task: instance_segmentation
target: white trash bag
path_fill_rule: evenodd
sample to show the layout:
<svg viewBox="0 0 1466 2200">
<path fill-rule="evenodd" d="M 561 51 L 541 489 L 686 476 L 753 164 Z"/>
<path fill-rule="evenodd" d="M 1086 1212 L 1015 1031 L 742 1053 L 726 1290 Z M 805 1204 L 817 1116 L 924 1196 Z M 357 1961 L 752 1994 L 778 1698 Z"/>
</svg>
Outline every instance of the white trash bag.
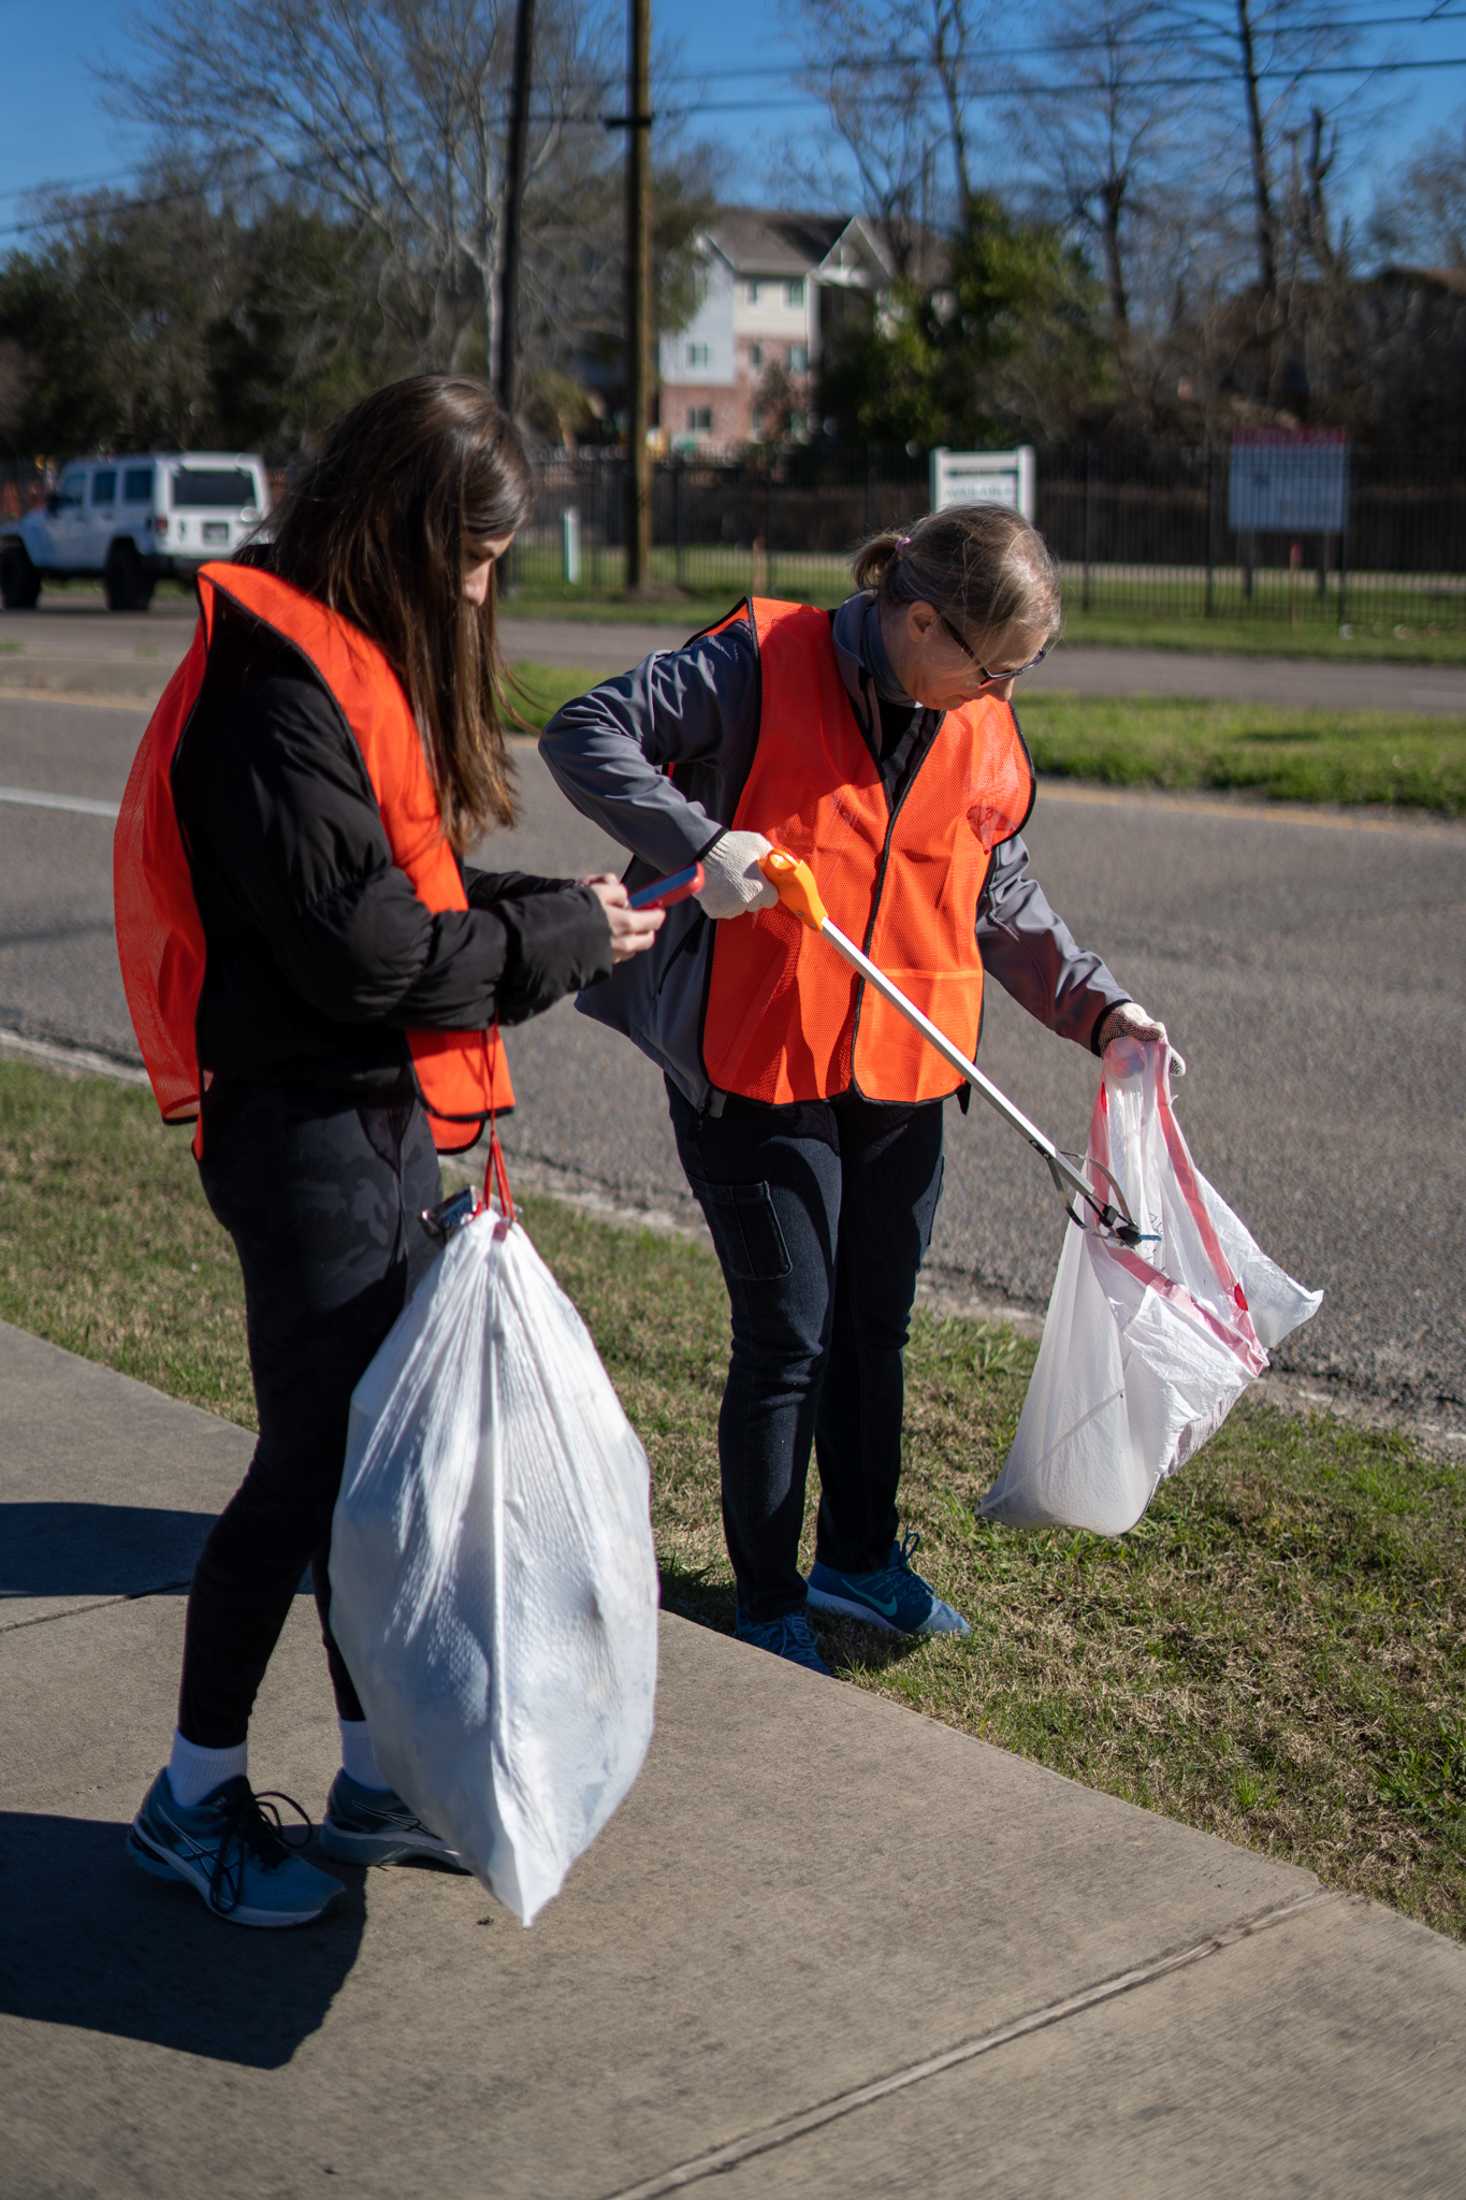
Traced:
<svg viewBox="0 0 1466 2200">
<path fill-rule="evenodd" d="M 652 1735 L 659 1585 L 649 1523 L 649 1465 L 581 1320 L 519 1225 L 490 1208 L 455 1230 L 356 1388 L 331 1548 L 331 1626 L 360 1695 L 382 1772 L 425 1822 L 462 1854 L 494 1895 L 529 1925 L 634 1784 Z"/>
<path fill-rule="evenodd" d="M 1122 1038 L 1106 1049 L 1087 1157 L 1116 1177 L 1138 1227 L 1159 1240 L 1132 1250 L 1090 1229 L 1067 1230 L 1035 1366 L 1014 1442 L 1000 1475 L 978 1508 L 981 1515 L 1023 1528 L 1065 1524 L 1114 1537 L 1135 1526 L 1158 1486 L 1217 1430 L 1242 1390 L 1268 1366 L 1267 1350 L 1316 1312 L 1323 1296 L 1296 1283 L 1262 1253 L 1243 1224 L 1195 1168 L 1170 1102 L 1168 1048 Z M 1090 1165 L 1088 1179 L 1105 1198 L 1104 1178 Z"/>
</svg>

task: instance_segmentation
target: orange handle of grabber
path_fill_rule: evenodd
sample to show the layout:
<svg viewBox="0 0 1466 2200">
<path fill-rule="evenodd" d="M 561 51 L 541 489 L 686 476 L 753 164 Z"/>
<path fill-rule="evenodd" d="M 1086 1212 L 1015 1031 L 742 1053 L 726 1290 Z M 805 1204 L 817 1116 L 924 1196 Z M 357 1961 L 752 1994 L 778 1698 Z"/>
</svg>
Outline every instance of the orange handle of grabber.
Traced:
<svg viewBox="0 0 1466 2200">
<path fill-rule="evenodd" d="M 759 868 L 777 893 L 782 904 L 811 930 L 820 931 L 827 922 L 827 912 L 811 870 L 806 862 L 782 850 L 773 849 L 759 860 Z"/>
</svg>

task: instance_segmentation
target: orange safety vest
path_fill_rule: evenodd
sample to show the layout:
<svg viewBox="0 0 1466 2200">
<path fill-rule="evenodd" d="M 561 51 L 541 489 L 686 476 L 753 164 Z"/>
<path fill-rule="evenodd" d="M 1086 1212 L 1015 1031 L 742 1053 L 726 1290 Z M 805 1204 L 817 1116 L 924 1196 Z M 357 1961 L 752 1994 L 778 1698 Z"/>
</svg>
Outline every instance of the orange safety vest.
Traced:
<svg viewBox="0 0 1466 2200">
<path fill-rule="evenodd" d="M 339 706 L 361 750 L 395 864 L 406 874 L 419 901 L 436 914 L 469 906 L 456 860 L 446 837 L 423 744 L 404 692 L 381 649 L 347 620 L 277 577 L 245 565 L 205 564 L 197 575 L 201 614 L 190 651 L 167 686 L 143 737 L 124 793 L 114 843 L 115 920 L 122 977 L 132 1021 L 164 1121 L 194 1121 L 211 1073 L 198 1062 L 196 1031 L 207 949 L 173 800 L 171 766 L 202 687 L 220 596 L 264 622 L 304 655 Z M 488 1115 L 513 1105 L 513 1093 L 497 1033 L 420 1029 L 405 1034 L 434 1143 L 443 1152 L 474 1144 Z"/>
<path fill-rule="evenodd" d="M 723 624 L 746 618 L 756 633 L 762 677 L 761 721 L 754 760 L 731 823 L 809 861 L 830 917 L 956 1044 L 975 1051 L 981 1018 L 983 970 L 975 935 L 977 909 L 994 849 L 1020 831 L 1032 805 L 1035 777 L 1011 705 L 989 695 L 947 713 L 919 768 L 892 808 L 839 669 L 826 612 L 806 606 L 751 598 Z M 702 1040 L 705 1071 L 715 1088 L 770 1103 L 830 1097 L 851 1090 L 877 1101 L 912 1102 L 945 1097 L 961 1084 L 941 1056 L 822 939 L 779 906 L 716 925 Z"/>
</svg>

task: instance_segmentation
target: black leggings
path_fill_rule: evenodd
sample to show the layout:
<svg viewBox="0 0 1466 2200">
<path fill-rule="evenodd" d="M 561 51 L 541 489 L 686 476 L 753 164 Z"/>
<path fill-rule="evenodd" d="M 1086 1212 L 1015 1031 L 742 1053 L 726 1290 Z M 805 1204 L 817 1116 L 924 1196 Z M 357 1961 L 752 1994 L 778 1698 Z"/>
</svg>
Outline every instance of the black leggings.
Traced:
<svg viewBox="0 0 1466 2200">
<path fill-rule="evenodd" d="M 303 1089 L 261 1086 L 216 1090 L 206 1100 L 202 1183 L 213 1213 L 233 1238 L 243 1271 L 250 1360 L 259 1420 L 259 1442 L 245 1480 L 213 1528 L 200 1557 L 189 1598 L 178 1724 L 183 1737 L 201 1747 L 224 1748 L 244 1742 L 256 1694 L 304 1571 L 310 1566 L 339 1716 L 359 1720 L 363 1710 L 329 1629 L 328 1541 L 344 1463 L 350 1395 L 432 1257 L 432 1246 L 416 1217 L 441 1196 L 438 1161 L 418 1105 L 353 1105 Z"/>
</svg>

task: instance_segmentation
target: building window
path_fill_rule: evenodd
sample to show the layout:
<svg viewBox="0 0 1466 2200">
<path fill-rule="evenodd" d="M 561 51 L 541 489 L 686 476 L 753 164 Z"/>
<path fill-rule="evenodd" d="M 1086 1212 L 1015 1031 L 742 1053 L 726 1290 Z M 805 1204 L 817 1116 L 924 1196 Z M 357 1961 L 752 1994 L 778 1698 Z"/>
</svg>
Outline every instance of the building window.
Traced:
<svg viewBox="0 0 1466 2200">
<path fill-rule="evenodd" d="M 752 342 L 749 347 L 748 357 L 750 366 L 755 369 L 763 368 L 764 360 L 764 348 L 762 342 Z"/>
<path fill-rule="evenodd" d="M 760 295 L 760 282 L 756 279 L 752 279 L 747 282 L 746 289 L 746 296 L 748 304 L 758 304 Z"/>
<path fill-rule="evenodd" d="M 689 342 L 687 346 L 687 363 L 690 368 L 705 368 L 710 364 L 711 348 L 708 343 Z"/>
<path fill-rule="evenodd" d="M 693 433 L 710 431 L 713 425 L 712 408 L 708 405 L 688 407 L 687 412 L 687 431 Z"/>
<path fill-rule="evenodd" d="M 803 306 L 805 289 L 803 278 L 796 278 L 785 282 L 785 303 L 791 307 Z"/>
<path fill-rule="evenodd" d="M 807 371 L 809 362 L 807 346 L 800 344 L 790 345 L 788 356 L 788 368 L 791 373 L 801 374 Z"/>
</svg>

